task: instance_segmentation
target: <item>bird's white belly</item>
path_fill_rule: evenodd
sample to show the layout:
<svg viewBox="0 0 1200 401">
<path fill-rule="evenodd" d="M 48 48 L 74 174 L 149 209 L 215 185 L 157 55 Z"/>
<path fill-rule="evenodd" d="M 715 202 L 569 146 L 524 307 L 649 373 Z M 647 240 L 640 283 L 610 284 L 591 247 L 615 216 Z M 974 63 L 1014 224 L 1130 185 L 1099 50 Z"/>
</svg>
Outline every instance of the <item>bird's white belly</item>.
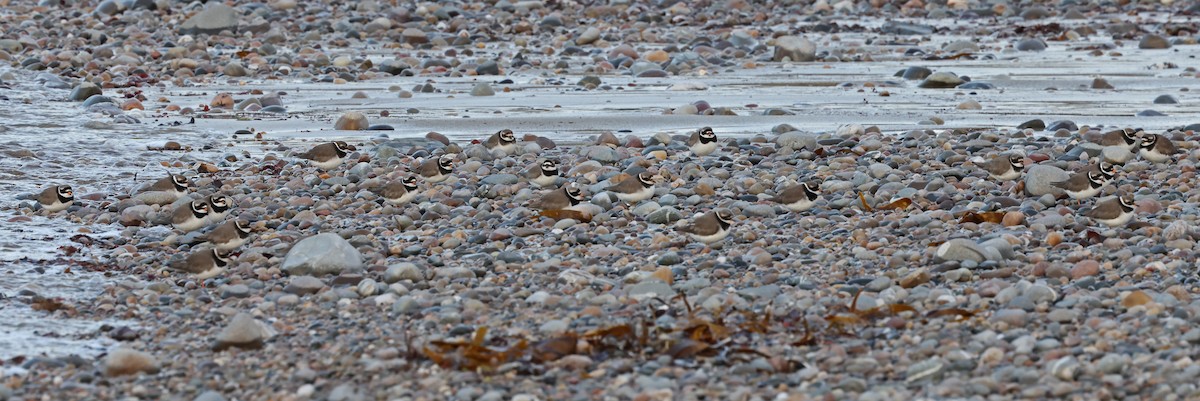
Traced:
<svg viewBox="0 0 1200 401">
<path fill-rule="evenodd" d="M 812 208 L 815 204 L 815 202 L 806 198 L 801 199 L 795 202 L 784 204 L 787 209 L 793 212 L 799 212 L 807 210 Z"/>
<path fill-rule="evenodd" d="M 334 158 L 324 162 L 312 161 L 313 165 L 323 170 L 329 170 L 334 168 L 338 166 L 342 162 L 342 158 L 338 157 L 339 158 Z"/>
<path fill-rule="evenodd" d="M 691 147 L 691 151 L 694 155 L 701 156 L 707 155 L 712 153 L 716 150 L 718 146 L 717 142 L 711 142 L 707 143 L 698 143 L 692 146 Z"/>
<path fill-rule="evenodd" d="M 1156 163 L 1163 163 L 1168 161 L 1172 158 L 1169 156 L 1158 152 L 1150 151 L 1143 149 L 1139 151 L 1139 155 L 1144 159 Z"/>
<path fill-rule="evenodd" d="M 502 152 L 507 155 L 510 155 L 516 152 L 516 144 L 505 144 L 503 145 L 499 145 L 489 149 L 489 153 L 498 150 Z"/>
<path fill-rule="evenodd" d="M 1077 192 L 1067 191 L 1068 196 L 1075 199 L 1083 199 L 1092 197 L 1098 194 L 1103 187 L 1097 188 L 1093 188 L 1089 186 L 1088 188 Z"/>
<path fill-rule="evenodd" d="M 710 235 L 689 234 L 693 237 L 692 238 L 698 241 L 703 243 L 708 244 L 714 243 L 723 239 L 727 237 L 730 230 L 724 229 Z"/>
<path fill-rule="evenodd" d="M 393 198 L 385 198 L 387 202 L 394 204 L 405 204 L 411 201 L 416 196 L 416 192 L 406 192 L 399 197 Z"/>
<path fill-rule="evenodd" d="M 222 273 L 225 269 L 214 265 L 209 269 L 199 273 L 195 274 L 194 278 L 201 280 L 209 279 L 218 275 Z"/>
<path fill-rule="evenodd" d="M 239 237 L 232 240 L 222 243 L 218 244 L 214 244 L 215 248 L 219 251 L 224 252 L 230 251 L 239 247 L 246 242 L 245 238 Z"/>
<path fill-rule="evenodd" d="M 640 190 L 632 193 L 617 193 L 616 195 L 621 201 L 629 203 L 639 202 L 651 198 L 654 194 L 654 187 L 645 187 Z"/>
<path fill-rule="evenodd" d="M 1007 172 L 999 175 L 992 174 L 993 179 L 1001 181 L 1015 180 L 1015 179 L 1019 178 L 1021 173 L 1018 171 L 1009 169 Z"/>
<path fill-rule="evenodd" d="M 1130 222 L 1134 216 L 1134 213 L 1123 213 L 1115 218 L 1111 219 L 1097 219 L 1095 220 L 1107 226 L 1114 227 L 1123 226 Z"/>
<path fill-rule="evenodd" d="M 200 228 L 204 226 L 206 222 L 205 219 L 201 219 L 193 218 L 181 223 L 175 224 L 174 225 L 175 228 L 185 232 L 193 231 Z"/>
<path fill-rule="evenodd" d="M 529 181 L 541 187 L 546 187 L 554 184 L 557 180 L 558 176 L 556 175 L 542 175 Z"/>
<path fill-rule="evenodd" d="M 57 200 L 53 203 L 48 205 L 43 205 L 44 209 L 52 213 L 64 210 L 71 206 L 74 201 L 62 202 Z"/>
</svg>

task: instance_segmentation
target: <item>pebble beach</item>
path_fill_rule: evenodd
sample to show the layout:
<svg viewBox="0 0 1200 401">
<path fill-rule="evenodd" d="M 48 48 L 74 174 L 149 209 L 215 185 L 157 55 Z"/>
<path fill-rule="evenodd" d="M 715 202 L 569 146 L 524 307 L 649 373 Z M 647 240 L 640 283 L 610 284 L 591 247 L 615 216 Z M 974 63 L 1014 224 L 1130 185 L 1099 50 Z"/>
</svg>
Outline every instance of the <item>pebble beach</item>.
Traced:
<svg viewBox="0 0 1200 401">
<path fill-rule="evenodd" d="M 838 400 L 965 399 L 1179 400 L 1200 398 L 1200 329 L 1199 231 L 1200 73 L 1196 1 L 636 1 L 329 2 L 299 1 L 42 0 L 0 4 L 0 172 L 0 400 Z M 1063 182 L 1078 176 L 1083 186 L 1110 164 L 1117 170 L 1092 196 L 1075 199 Z M 804 182 L 820 189 L 812 207 L 794 212 L 780 199 Z M 218 226 L 244 223 L 246 240 L 212 256 Z M 716 241 L 689 234 L 720 210 L 733 216 Z M 624 202 L 613 192 L 641 176 L 650 177 L 650 199 Z M 689 138 L 708 127 L 717 135 L 715 152 L 698 152 Z M 59 212 L 41 196 L 66 185 L 74 198 Z M 998 179 L 986 166 L 1010 159 L 1019 166 L 1016 179 Z M 577 206 L 545 207 L 565 188 L 579 189 Z M 1177 148 L 1162 159 L 1138 149 L 1153 139 Z M 147 188 L 177 175 L 187 184 L 183 192 Z M 549 160 L 559 168 L 544 184 L 531 177 Z M 404 202 L 384 195 L 412 177 Z M 504 129 L 516 136 L 510 147 L 491 146 Z M 228 198 L 232 206 L 218 218 L 212 198 Z M 1105 225 L 1109 206 L 1131 219 Z M 192 230 L 187 208 L 203 207 Z M 187 270 L 196 259 L 220 269 Z M 1106 142 L 1126 132 L 1133 145 Z M 450 172 L 430 175 L 444 159 Z"/>
</svg>

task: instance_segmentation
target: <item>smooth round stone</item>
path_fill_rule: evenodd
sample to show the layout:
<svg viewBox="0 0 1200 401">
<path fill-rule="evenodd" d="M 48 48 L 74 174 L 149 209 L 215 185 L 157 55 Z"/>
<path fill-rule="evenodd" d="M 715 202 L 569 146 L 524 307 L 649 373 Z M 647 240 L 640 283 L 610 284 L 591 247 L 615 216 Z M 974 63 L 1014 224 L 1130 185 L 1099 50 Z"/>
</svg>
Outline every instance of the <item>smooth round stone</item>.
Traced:
<svg viewBox="0 0 1200 401">
<path fill-rule="evenodd" d="M 669 76 L 669 73 L 663 70 L 659 69 L 650 69 L 652 70 L 647 70 L 637 74 L 637 77 L 642 78 L 664 78 Z"/>
<path fill-rule="evenodd" d="M 492 88 L 488 83 L 477 83 L 470 93 L 471 96 L 494 96 L 495 92 Z"/>
<path fill-rule="evenodd" d="M 367 128 L 367 130 L 384 131 L 392 131 L 396 129 L 393 126 L 385 124 L 375 124 L 377 125 L 372 125 Z"/>
<path fill-rule="evenodd" d="M 900 71 L 895 75 L 903 78 L 907 80 L 921 80 L 926 78 L 930 76 L 933 72 L 928 68 L 923 67 L 913 66 Z"/>
<path fill-rule="evenodd" d="M 340 130 L 366 130 L 369 126 L 367 118 L 363 113 L 351 111 L 346 113 L 337 120 L 333 129 Z"/>
<path fill-rule="evenodd" d="M 1114 86 L 1109 83 L 1105 78 L 1098 77 L 1093 80 L 1091 87 L 1093 89 L 1114 89 Z"/>
<path fill-rule="evenodd" d="M 984 82 L 967 82 L 956 87 L 957 89 L 972 90 L 992 90 L 996 87 L 992 84 Z"/>
<path fill-rule="evenodd" d="M 957 53 L 972 53 L 979 52 L 980 48 L 978 44 L 972 41 L 960 40 L 948 44 L 942 49 L 948 52 Z"/>
<path fill-rule="evenodd" d="M 666 252 L 658 257 L 657 262 L 660 265 L 666 266 L 670 265 L 674 265 L 682 263 L 683 259 L 678 253 L 674 252 Z"/>
<path fill-rule="evenodd" d="M 699 110 L 697 106 L 693 104 L 687 104 L 678 107 L 673 110 L 671 114 L 680 115 L 694 115 L 699 114 Z"/>
<path fill-rule="evenodd" d="M 286 114 L 287 110 L 284 106 L 276 105 L 268 106 L 262 108 L 259 112 L 278 114 Z"/>
<path fill-rule="evenodd" d="M 247 69 L 241 64 L 237 62 L 231 62 L 224 67 L 222 72 L 227 76 L 236 77 L 242 77 L 248 75 Z"/>
<path fill-rule="evenodd" d="M 928 76 L 928 77 L 917 86 L 921 88 L 954 88 L 965 82 L 965 81 L 953 73 L 947 72 L 936 72 Z"/>
<path fill-rule="evenodd" d="M 1160 95 L 1154 99 L 1153 104 L 1177 104 L 1178 100 L 1174 97 L 1170 95 Z"/>
<path fill-rule="evenodd" d="M 1041 131 L 1046 129 L 1046 125 L 1044 121 L 1040 119 L 1035 119 L 1024 122 L 1016 127 L 1021 130 L 1028 129 L 1032 129 L 1037 131 Z"/>
<path fill-rule="evenodd" d="M 112 98 L 102 95 L 96 94 L 98 95 L 93 95 L 87 98 L 82 104 L 85 109 L 97 104 L 104 103 L 110 103 L 115 105 L 116 103 Z"/>
<path fill-rule="evenodd" d="M 806 62 L 815 60 L 817 49 L 817 45 L 809 39 L 799 36 L 788 35 L 779 37 L 774 40 L 774 45 L 772 57 L 772 61 L 780 62 L 786 60 L 793 62 Z"/>
<path fill-rule="evenodd" d="M 602 82 L 600 78 L 595 76 L 586 76 L 580 80 L 576 85 L 588 87 L 586 86 L 596 87 L 600 86 Z"/>
<path fill-rule="evenodd" d="M 406 28 L 401 34 L 402 41 L 409 44 L 421 44 L 428 43 L 429 39 L 428 35 L 424 32 L 417 28 Z"/>
<path fill-rule="evenodd" d="M 476 75 L 500 75 L 500 70 L 498 64 L 494 61 L 486 61 L 478 66 L 476 69 Z"/>
<path fill-rule="evenodd" d="M 90 82 L 83 82 L 71 91 L 69 99 L 73 101 L 84 101 L 96 95 L 102 95 L 102 89 L 98 86 Z"/>
<path fill-rule="evenodd" d="M 1019 51 L 1044 51 L 1047 47 L 1046 42 L 1040 39 L 1036 38 L 1027 38 L 1021 40 L 1016 44 L 1015 48 Z"/>
<path fill-rule="evenodd" d="M 1060 168 L 1046 164 L 1037 164 L 1027 168 L 1024 178 L 1026 193 L 1031 196 L 1040 196 L 1049 194 L 1056 195 L 1062 193 L 1062 190 L 1052 185 L 1053 183 L 1063 181 L 1069 179 L 1069 174 Z"/>
<path fill-rule="evenodd" d="M 1078 126 L 1073 121 L 1067 120 L 1060 120 L 1049 123 L 1046 127 L 1045 131 L 1056 131 L 1060 130 L 1074 131 L 1078 131 Z"/>
<path fill-rule="evenodd" d="M 643 59 L 650 62 L 658 63 L 662 63 L 668 61 L 670 57 L 668 53 L 662 50 L 654 50 L 649 52 L 644 55 Z"/>
<path fill-rule="evenodd" d="M 1101 155 L 1108 162 L 1116 164 L 1124 164 L 1129 161 L 1132 160 L 1135 155 L 1125 147 L 1121 146 L 1110 146 L 1102 148 Z"/>
<path fill-rule="evenodd" d="M 1138 45 L 1139 49 L 1167 49 L 1171 47 L 1171 45 L 1166 38 L 1155 34 L 1146 34 L 1140 41 Z"/>
<path fill-rule="evenodd" d="M 1149 109 L 1138 112 L 1135 117 L 1162 117 L 1167 116 L 1166 114 L 1150 109 Z"/>
<path fill-rule="evenodd" d="M 957 109 L 962 110 L 980 110 L 983 108 L 981 104 L 974 100 L 968 100 L 957 105 Z"/>
</svg>

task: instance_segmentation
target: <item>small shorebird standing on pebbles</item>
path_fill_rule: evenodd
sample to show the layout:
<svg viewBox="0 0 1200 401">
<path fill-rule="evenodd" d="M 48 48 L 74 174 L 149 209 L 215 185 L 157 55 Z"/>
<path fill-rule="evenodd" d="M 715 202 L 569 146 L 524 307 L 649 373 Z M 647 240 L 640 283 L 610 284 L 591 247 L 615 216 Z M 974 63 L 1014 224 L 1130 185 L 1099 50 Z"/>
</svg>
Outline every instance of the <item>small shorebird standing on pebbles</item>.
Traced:
<svg viewBox="0 0 1200 401">
<path fill-rule="evenodd" d="M 1155 163 L 1164 163 L 1172 160 L 1174 155 L 1180 152 L 1176 145 L 1168 138 L 1162 135 L 1154 134 L 1146 134 L 1142 139 L 1139 148 L 1139 155 L 1146 160 Z"/>
<path fill-rule="evenodd" d="M 1083 173 L 1090 172 L 1098 172 L 1107 180 L 1114 180 L 1118 171 L 1115 164 L 1105 161 L 1101 161 L 1094 164 L 1090 164 L 1082 171 Z"/>
<path fill-rule="evenodd" d="M 1095 143 L 1104 146 L 1121 146 L 1126 148 L 1131 151 L 1137 151 L 1138 133 L 1142 131 L 1129 128 L 1111 131 L 1104 134 L 1097 139 Z"/>
<path fill-rule="evenodd" d="M 222 255 L 216 248 L 206 248 L 200 248 L 195 250 L 184 259 L 176 262 L 171 265 L 171 269 L 186 273 L 193 274 L 196 279 L 203 280 L 214 277 L 223 272 L 230 261 L 226 255 Z"/>
<path fill-rule="evenodd" d="M 554 184 L 560 176 L 560 172 L 558 164 L 555 160 L 549 159 L 543 159 L 538 163 L 524 171 L 524 177 L 534 184 L 540 187 L 546 187 Z"/>
<path fill-rule="evenodd" d="M 728 209 L 720 208 L 709 212 L 678 228 L 678 231 L 688 234 L 692 238 L 707 245 L 710 245 L 727 237 L 730 231 L 730 227 L 732 223 L 732 214 Z"/>
<path fill-rule="evenodd" d="M 582 202 L 583 196 L 579 187 L 574 182 L 561 187 L 560 189 L 552 191 L 538 198 L 533 199 L 530 203 L 531 208 L 542 210 L 569 210 Z"/>
<path fill-rule="evenodd" d="M 415 172 L 423 177 L 424 180 L 431 183 L 436 183 L 441 182 L 447 179 L 453 171 L 454 155 L 446 154 L 436 158 L 430 159 L 420 164 L 415 168 Z"/>
<path fill-rule="evenodd" d="M 990 160 L 978 165 L 982 170 L 988 173 L 993 180 L 1000 181 L 1011 181 L 1019 178 L 1024 168 L 1024 158 L 1019 155 L 1000 155 L 994 157 Z"/>
<path fill-rule="evenodd" d="M 198 242 L 209 242 L 217 251 L 224 252 L 229 252 L 245 243 L 247 240 L 251 231 L 247 224 L 240 220 L 233 219 L 223 224 L 200 236 Z"/>
<path fill-rule="evenodd" d="M 490 152 L 496 150 L 500 150 L 506 155 L 512 155 L 517 149 L 515 134 L 510 129 L 504 129 L 490 136 L 487 140 L 483 142 L 484 147 Z"/>
<path fill-rule="evenodd" d="M 314 146 L 310 150 L 297 154 L 296 157 L 308 160 L 315 166 L 322 170 L 330 170 L 335 168 L 342 163 L 345 157 L 352 151 L 356 150 L 355 146 L 350 145 L 343 141 L 335 141 Z"/>
<path fill-rule="evenodd" d="M 717 150 L 718 146 L 717 138 L 714 131 L 711 127 L 704 127 L 694 132 L 693 132 L 687 141 L 689 147 L 692 154 L 696 156 L 703 156 L 708 155 Z"/>
<path fill-rule="evenodd" d="M 206 217 L 211 213 L 208 204 L 204 201 L 193 201 L 183 205 L 179 205 L 173 213 L 171 221 L 173 226 L 177 229 L 186 233 L 196 230 L 203 227 L 207 221 Z"/>
<path fill-rule="evenodd" d="M 151 184 L 141 188 L 136 192 L 140 194 L 153 193 L 158 193 L 167 194 L 175 200 L 186 194 L 189 188 L 190 184 L 188 179 L 182 175 L 174 174 L 169 174 L 168 176 L 158 180 Z"/>
<path fill-rule="evenodd" d="M 1132 196 L 1123 195 L 1105 200 L 1098 201 L 1094 207 L 1083 214 L 1091 218 L 1095 221 L 1111 227 L 1117 227 L 1126 225 L 1134 216 L 1135 205 Z"/>
<path fill-rule="evenodd" d="M 207 223 L 218 223 L 224 220 L 230 210 L 233 206 L 232 199 L 228 196 L 217 194 L 207 196 L 206 201 L 208 208 Z"/>
<path fill-rule="evenodd" d="M 634 177 L 630 177 L 609 188 L 609 192 L 614 195 L 619 200 L 626 203 L 631 204 L 649 199 L 655 194 L 653 174 L 646 172 L 642 172 Z"/>
<path fill-rule="evenodd" d="M 416 197 L 418 186 L 416 177 L 411 175 L 399 180 L 391 181 L 383 185 L 376 193 L 387 202 L 396 205 L 406 204 Z"/>
<path fill-rule="evenodd" d="M 819 184 L 805 182 L 796 185 L 790 186 L 784 189 L 770 200 L 781 204 L 787 209 L 793 212 L 799 212 L 811 209 L 815 205 L 815 201 L 820 197 L 820 189 Z"/>
<path fill-rule="evenodd" d="M 53 213 L 64 210 L 71 206 L 74 201 L 74 195 L 72 187 L 68 185 L 58 185 L 49 187 L 44 190 L 37 196 L 37 200 L 44 210 Z"/>
<path fill-rule="evenodd" d="M 1082 200 L 1092 197 L 1098 194 L 1103 186 L 1109 181 L 1103 174 L 1095 171 L 1087 171 L 1074 174 L 1068 180 L 1051 183 L 1054 186 L 1063 189 L 1069 197 L 1076 200 L 1077 204 Z"/>
</svg>

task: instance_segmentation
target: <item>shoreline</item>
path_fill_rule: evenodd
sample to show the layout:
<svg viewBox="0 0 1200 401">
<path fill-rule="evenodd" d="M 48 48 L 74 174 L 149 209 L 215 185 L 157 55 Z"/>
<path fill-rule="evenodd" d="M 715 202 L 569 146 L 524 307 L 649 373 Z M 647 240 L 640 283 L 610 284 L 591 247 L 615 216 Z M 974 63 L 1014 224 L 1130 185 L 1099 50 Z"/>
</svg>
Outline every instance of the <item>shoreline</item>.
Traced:
<svg viewBox="0 0 1200 401">
<path fill-rule="evenodd" d="M 53 5 L 7 5 L 0 24 L 25 36 L 0 39 L 1 101 L 0 215 L 20 231 L 0 233 L 0 276 L 0 311 L 16 311 L 8 327 L 42 327 L 4 338 L 32 351 L 0 354 L 0 400 L 35 398 L 429 400 L 654 399 L 1155 398 L 1198 396 L 1190 363 L 1200 342 L 1200 290 L 1188 261 L 1199 251 L 1200 189 L 1194 188 L 1200 155 L 1196 32 L 1186 30 L 1191 5 L 1100 3 L 852 2 L 651 4 L 646 2 L 402 4 L 370 1 L 321 9 L 287 0 L 231 5 L 233 25 L 223 34 L 183 33 L 184 21 L 226 5 L 111 1 L 78 11 Z M 127 197 L 134 188 L 165 176 L 164 169 L 190 178 L 190 197 L 226 194 L 235 204 L 229 216 L 180 233 L 169 223 L 184 199 L 157 205 Z M 246 219 L 253 233 L 213 278 L 167 269 L 207 249 L 200 235 L 229 219 Z M 1166 165 L 1088 142 L 1124 126 L 1166 135 L 1182 150 Z M 1120 159 L 1120 173 L 1093 198 L 1072 203 L 1050 184 L 1103 158 Z M 455 169 L 444 182 L 419 178 L 412 203 L 388 204 L 382 190 L 449 152 Z M 76 205 L 50 217 L 30 207 L 42 187 L 63 184 L 75 187 Z M 1109 228 L 1086 213 L 1117 194 L 1133 195 L 1132 222 Z M 733 213 L 728 237 L 708 245 L 685 233 L 718 208 Z M 321 171 L 297 156 L 339 138 L 356 147 L 332 170 Z M 655 180 L 653 198 L 627 205 L 604 194 L 643 171 Z M 821 183 L 815 208 L 796 213 L 773 201 L 798 182 Z M 562 184 L 575 182 L 583 193 L 578 215 L 536 206 Z M 978 166 L 1007 153 L 1019 155 L 1026 168 L 1017 180 L 994 180 Z M 704 126 L 714 127 L 720 145 L 712 156 L 690 155 L 685 136 Z M 546 189 L 524 176 L 546 157 L 558 161 L 563 177 Z M 518 140 L 514 154 L 498 155 L 476 143 L 509 128 Z M 353 111 L 395 130 L 334 130 L 335 121 Z M 102 95 L 76 96 L 83 80 L 99 82 Z M 774 62 L 779 50 L 815 61 Z M 1016 128 L 1035 119 L 1064 130 Z M 60 21 L 72 35 L 52 35 L 47 21 Z M 792 33 L 813 44 L 785 48 Z M 185 151 L 160 151 L 170 141 Z M 272 107 L 287 114 L 245 111 Z"/>
</svg>

